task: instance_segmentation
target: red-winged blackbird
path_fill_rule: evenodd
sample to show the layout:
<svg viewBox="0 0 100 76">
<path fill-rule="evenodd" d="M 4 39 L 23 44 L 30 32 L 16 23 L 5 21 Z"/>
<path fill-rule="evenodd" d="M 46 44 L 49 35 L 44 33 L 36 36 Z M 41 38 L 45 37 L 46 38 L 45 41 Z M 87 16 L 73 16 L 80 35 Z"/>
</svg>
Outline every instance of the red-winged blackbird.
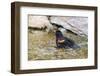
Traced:
<svg viewBox="0 0 100 76">
<path fill-rule="evenodd" d="M 77 43 L 76 45 L 74 41 L 66 37 L 64 37 L 61 31 L 57 30 L 56 33 L 56 42 L 57 48 L 72 48 L 75 49 L 80 47 L 77 45 Z"/>
</svg>

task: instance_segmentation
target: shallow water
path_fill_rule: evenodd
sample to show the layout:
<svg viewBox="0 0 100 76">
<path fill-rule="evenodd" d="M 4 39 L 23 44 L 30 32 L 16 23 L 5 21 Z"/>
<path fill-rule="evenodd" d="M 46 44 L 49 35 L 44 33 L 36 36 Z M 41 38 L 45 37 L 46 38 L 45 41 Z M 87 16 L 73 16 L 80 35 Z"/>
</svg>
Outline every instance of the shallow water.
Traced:
<svg viewBox="0 0 100 76">
<path fill-rule="evenodd" d="M 72 32 L 68 32 L 63 35 L 75 41 L 75 43 L 81 46 L 81 48 L 75 49 L 70 49 L 72 48 L 68 49 L 63 49 L 65 48 L 61 49 L 57 49 L 56 47 L 55 34 L 56 33 L 50 32 L 52 33 L 48 33 L 44 31 L 43 31 L 28 29 L 28 60 L 51 60 L 66 59 L 83 59 L 88 57 L 88 48 L 87 41 L 88 41 L 86 37 L 81 37 L 71 33 Z"/>
</svg>

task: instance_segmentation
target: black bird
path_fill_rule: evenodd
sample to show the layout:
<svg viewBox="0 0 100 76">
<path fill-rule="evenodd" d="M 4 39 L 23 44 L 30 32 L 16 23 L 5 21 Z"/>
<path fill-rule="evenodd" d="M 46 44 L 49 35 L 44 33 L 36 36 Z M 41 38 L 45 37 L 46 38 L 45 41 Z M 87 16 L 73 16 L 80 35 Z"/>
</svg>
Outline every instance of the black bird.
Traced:
<svg viewBox="0 0 100 76">
<path fill-rule="evenodd" d="M 72 48 L 75 49 L 80 47 L 77 45 L 77 43 L 76 45 L 74 41 L 66 37 L 64 37 L 61 31 L 57 30 L 56 33 L 56 42 L 57 48 Z"/>
</svg>

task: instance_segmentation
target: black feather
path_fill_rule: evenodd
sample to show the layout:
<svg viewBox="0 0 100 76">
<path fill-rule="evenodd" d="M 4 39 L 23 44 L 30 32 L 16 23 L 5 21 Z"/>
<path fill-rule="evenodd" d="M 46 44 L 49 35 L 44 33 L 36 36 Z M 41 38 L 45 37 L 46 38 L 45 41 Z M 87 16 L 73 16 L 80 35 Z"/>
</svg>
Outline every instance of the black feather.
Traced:
<svg viewBox="0 0 100 76">
<path fill-rule="evenodd" d="M 74 41 L 66 37 L 64 37 L 62 33 L 60 32 L 62 31 L 56 31 L 56 42 L 57 48 L 71 48 L 75 49 L 80 47 L 76 44 L 75 43 Z M 64 41 L 60 43 L 59 41 Z"/>
</svg>

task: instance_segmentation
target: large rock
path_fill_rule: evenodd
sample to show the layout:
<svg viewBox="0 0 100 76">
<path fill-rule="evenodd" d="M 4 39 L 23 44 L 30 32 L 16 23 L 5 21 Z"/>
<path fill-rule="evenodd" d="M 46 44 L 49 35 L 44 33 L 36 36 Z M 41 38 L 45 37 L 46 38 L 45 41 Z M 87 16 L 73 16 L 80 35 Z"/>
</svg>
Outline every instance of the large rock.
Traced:
<svg viewBox="0 0 100 76">
<path fill-rule="evenodd" d="M 54 27 L 50 24 L 50 23 L 47 16 L 38 16 L 30 15 L 29 18 L 29 23 L 28 27 L 35 28 L 41 28 L 39 29 L 47 27 L 45 28 L 47 28 L 47 32 L 48 31 Z"/>
<path fill-rule="evenodd" d="M 79 35 L 80 36 L 88 36 L 88 18 L 87 17 L 83 17 L 69 16 L 70 17 L 66 16 L 67 17 L 53 16 L 49 17 L 45 16 L 38 16 L 30 15 L 29 18 L 29 23 L 28 27 L 37 28 L 41 28 L 39 29 L 47 27 L 46 28 L 48 29 L 46 29 L 49 33 L 52 29 L 53 32 L 56 28 L 56 27 L 50 23 L 54 23 L 59 25 L 63 27 L 65 32 L 65 29 L 72 31 L 74 33 Z"/>
<path fill-rule="evenodd" d="M 88 36 L 88 18 L 86 17 L 73 17 L 75 16 L 66 17 L 52 16 L 50 18 L 50 22 L 53 23 L 60 25 L 64 28 L 73 32 L 81 36 Z"/>
</svg>

